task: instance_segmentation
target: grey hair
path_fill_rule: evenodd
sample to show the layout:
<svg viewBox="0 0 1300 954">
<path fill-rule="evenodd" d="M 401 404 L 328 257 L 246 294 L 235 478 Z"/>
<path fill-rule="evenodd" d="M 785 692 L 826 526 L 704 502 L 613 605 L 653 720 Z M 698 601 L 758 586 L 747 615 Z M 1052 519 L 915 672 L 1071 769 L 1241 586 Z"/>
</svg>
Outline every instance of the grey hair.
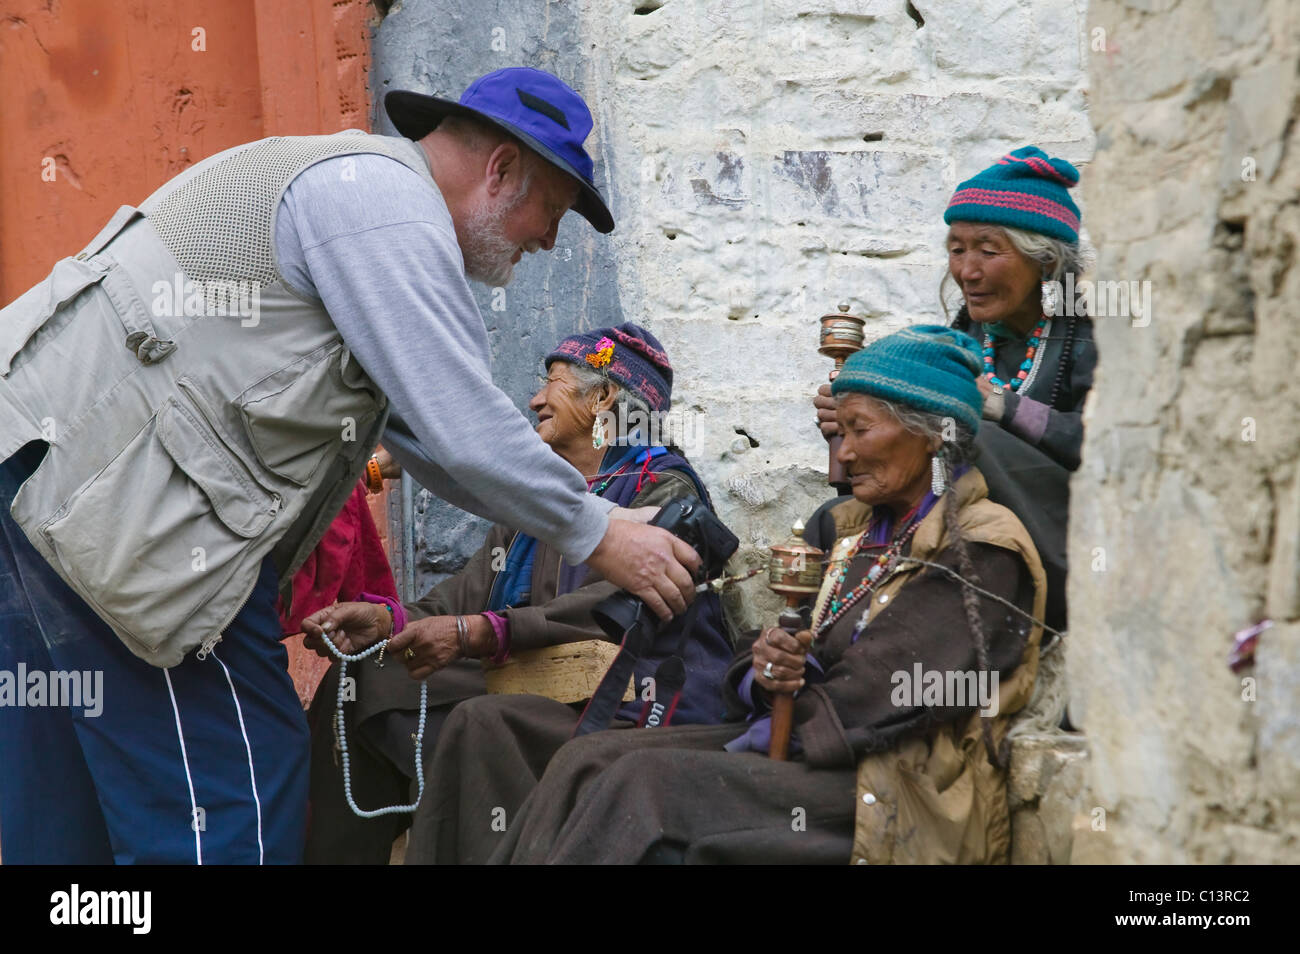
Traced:
<svg viewBox="0 0 1300 954">
<path fill-rule="evenodd" d="M 607 385 L 615 390 L 616 396 L 613 411 L 621 422 L 637 419 L 648 420 L 652 410 L 644 399 L 632 393 L 607 376 L 592 368 L 569 362 L 569 366 L 583 397 L 588 396 L 603 385 Z M 638 412 L 643 416 L 638 418 L 633 416 Z M 618 437 L 625 436 L 619 433 Z"/>
<path fill-rule="evenodd" d="M 954 469 L 970 462 L 974 455 L 974 434 L 968 426 L 954 418 L 921 410 L 912 406 L 871 395 L 861 394 L 888 410 L 908 432 L 930 439 L 939 439 L 944 449 L 944 455 Z M 836 399 L 837 405 L 851 394 L 862 392 L 840 392 Z"/>
<path fill-rule="evenodd" d="M 1076 281 L 1093 263 L 1094 251 L 1085 238 L 1081 237 L 1079 242 L 1071 243 L 1039 233 L 1006 226 L 988 225 L 1004 235 L 1013 247 L 1022 255 L 1038 264 L 1044 281 L 1064 281 L 1067 274 L 1074 274 Z M 950 272 L 945 270 L 940 286 L 940 301 L 946 317 L 950 320 L 948 297 L 950 289 L 956 284 Z"/>
<path fill-rule="evenodd" d="M 522 170 L 521 185 L 516 197 L 519 202 L 528 195 L 534 177 L 545 161 L 533 150 L 514 136 L 495 125 L 466 116 L 454 115 L 443 118 L 440 122 L 438 128 L 448 133 L 471 152 L 487 154 L 503 143 L 513 143 L 520 149 Z"/>
</svg>

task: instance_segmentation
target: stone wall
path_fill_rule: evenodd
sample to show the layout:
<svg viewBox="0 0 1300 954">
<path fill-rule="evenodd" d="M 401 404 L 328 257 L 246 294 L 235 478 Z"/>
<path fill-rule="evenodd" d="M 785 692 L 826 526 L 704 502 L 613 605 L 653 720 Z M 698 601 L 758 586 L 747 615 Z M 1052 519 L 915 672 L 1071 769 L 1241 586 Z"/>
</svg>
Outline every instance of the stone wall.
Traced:
<svg viewBox="0 0 1300 954">
<path fill-rule="evenodd" d="M 593 107 L 598 175 L 609 187 L 618 227 L 608 241 L 571 215 L 561 228 L 562 250 L 518 272 L 505 313 L 484 312 L 492 327 L 523 326 L 522 336 L 503 333 L 494 339 L 496 370 L 522 406 L 535 366 L 552 337 L 569 329 L 630 320 L 645 324 L 662 338 L 677 370 L 675 393 L 684 444 L 711 487 L 720 513 L 744 541 L 739 565 L 751 565 L 826 497 L 826 447 L 814 427 L 810 397 L 832 365 L 817 353 L 817 318 L 843 301 L 868 318 L 873 338 L 909 323 L 942 321 L 937 289 L 944 268 L 942 211 L 956 184 L 1011 148 L 1034 142 L 1077 163 L 1089 159 L 1094 145 L 1085 109 L 1084 6 L 1082 0 L 979 0 L 959 4 L 913 0 L 488 0 L 467 17 L 445 0 L 405 0 L 393 7 L 376 37 L 376 92 L 404 84 L 455 95 L 474 74 L 507 65 L 536 65 L 575 84 Z M 775 605 L 759 581 L 743 586 L 742 621 L 752 624 Z M 434 502 L 420 525 L 424 540 L 472 535 L 444 532 L 458 520 Z M 450 569 L 454 555 L 442 553 L 436 569 Z M 419 579 L 433 579 L 427 557 Z"/>
<path fill-rule="evenodd" d="M 1291 0 L 1094 0 L 1089 9 L 1090 68 L 1097 153 L 1083 180 L 1089 226 L 1099 248 L 1098 278 L 1151 282 L 1153 308 L 1150 323 L 1114 317 L 1095 321 L 1101 364 L 1088 409 L 1084 463 L 1072 486 L 1070 712 L 1090 740 L 1089 773 L 1074 834 L 1073 860 L 1089 862 L 1281 862 L 1300 858 L 1300 588 L 1300 414 L 1295 304 L 1300 298 L 1300 268 L 1294 268 L 1300 231 L 1300 135 L 1295 128 L 1300 54 L 1300 19 Z M 1265 616 L 1277 624 L 1261 636 L 1255 666 L 1234 674 L 1225 664 L 1234 632 Z"/>
</svg>

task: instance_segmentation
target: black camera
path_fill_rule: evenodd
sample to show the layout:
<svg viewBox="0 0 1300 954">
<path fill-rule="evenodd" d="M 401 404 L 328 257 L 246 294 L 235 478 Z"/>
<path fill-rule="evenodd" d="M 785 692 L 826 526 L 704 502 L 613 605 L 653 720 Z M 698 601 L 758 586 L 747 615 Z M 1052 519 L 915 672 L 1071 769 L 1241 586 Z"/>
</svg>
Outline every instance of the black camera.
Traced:
<svg viewBox="0 0 1300 954">
<path fill-rule="evenodd" d="M 650 525 L 664 529 L 691 545 L 702 560 L 696 575 L 697 584 L 721 576 L 727 562 L 739 545 L 738 538 L 696 497 L 675 498 L 663 507 Z M 597 604 L 592 610 L 594 619 L 613 640 L 620 640 L 648 616 L 653 620 L 653 614 L 646 614 L 644 601 L 624 591 L 620 591 Z"/>
</svg>

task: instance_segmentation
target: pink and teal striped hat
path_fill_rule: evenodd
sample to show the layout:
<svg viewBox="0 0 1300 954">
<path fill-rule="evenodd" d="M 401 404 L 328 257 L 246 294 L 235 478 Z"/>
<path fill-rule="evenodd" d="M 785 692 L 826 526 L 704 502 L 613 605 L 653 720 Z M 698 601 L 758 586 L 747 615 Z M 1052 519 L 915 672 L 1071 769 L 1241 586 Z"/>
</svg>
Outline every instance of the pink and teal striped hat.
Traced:
<svg viewBox="0 0 1300 954">
<path fill-rule="evenodd" d="M 1078 170 L 1066 160 L 1051 157 L 1037 147 L 1027 146 L 1008 153 L 991 166 L 959 185 L 944 215 L 944 222 L 984 222 L 1031 231 L 1077 244 L 1081 212 L 1067 193 L 1079 180 Z"/>
</svg>

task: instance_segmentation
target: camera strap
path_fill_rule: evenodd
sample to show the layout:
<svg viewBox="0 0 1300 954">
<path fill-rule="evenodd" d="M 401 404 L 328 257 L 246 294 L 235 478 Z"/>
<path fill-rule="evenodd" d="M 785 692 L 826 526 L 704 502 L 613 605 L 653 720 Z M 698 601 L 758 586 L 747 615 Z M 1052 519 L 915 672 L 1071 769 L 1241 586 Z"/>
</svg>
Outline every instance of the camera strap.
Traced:
<svg viewBox="0 0 1300 954">
<path fill-rule="evenodd" d="M 618 655 L 608 669 L 586 707 L 572 736 L 576 737 L 608 728 L 622 703 L 628 681 L 634 676 L 636 665 L 652 646 L 656 625 L 643 617 L 639 617 L 636 625 L 625 634 Z M 655 672 L 652 697 L 644 702 L 637 728 L 657 728 L 669 725 L 680 700 L 687 677 L 684 659 L 687 644 L 703 601 L 697 598 L 687 610 L 674 654 L 661 662 Z"/>
<path fill-rule="evenodd" d="M 636 665 L 640 659 L 652 646 L 656 628 L 655 623 L 645 618 L 648 611 L 643 608 L 633 625 L 624 634 L 618 654 L 605 673 L 583 712 L 573 734 L 573 738 L 608 728 L 623 700 L 623 696 L 629 681 L 633 678 Z"/>
<path fill-rule="evenodd" d="M 684 660 L 687 645 L 704 598 L 697 596 L 687 611 L 679 638 L 673 655 L 664 660 L 656 669 L 652 698 L 645 701 L 637 724 L 637 728 L 657 728 L 669 725 L 679 703 L 687 678 L 686 666 Z M 666 705 L 658 700 L 667 699 Z"/>
</svg>

